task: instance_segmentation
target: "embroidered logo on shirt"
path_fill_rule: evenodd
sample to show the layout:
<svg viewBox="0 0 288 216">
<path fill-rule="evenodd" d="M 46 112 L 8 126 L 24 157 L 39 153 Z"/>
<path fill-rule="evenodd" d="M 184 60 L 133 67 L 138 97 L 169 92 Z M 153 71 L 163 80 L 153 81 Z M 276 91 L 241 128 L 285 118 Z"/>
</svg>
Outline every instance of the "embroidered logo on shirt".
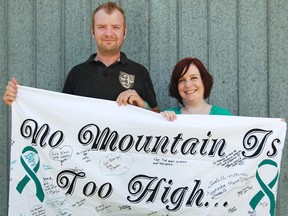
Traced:
<svg viewBox="0 0 288 216">
<path fill-rule="evenodd" d="M 120 71 L 119 78 L 119 80 L 122 86 L 127 89 L 132 88 L 134 86 L 135 76 L 135 75 L 128 74 L 124 72 Z"/>
</svg>

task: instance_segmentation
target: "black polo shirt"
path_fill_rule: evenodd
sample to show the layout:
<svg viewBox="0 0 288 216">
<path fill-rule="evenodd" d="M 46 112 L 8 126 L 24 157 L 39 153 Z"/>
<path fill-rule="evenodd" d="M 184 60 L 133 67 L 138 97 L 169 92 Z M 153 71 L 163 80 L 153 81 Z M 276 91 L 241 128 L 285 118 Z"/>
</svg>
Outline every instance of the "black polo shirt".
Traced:
<svg viewBox="0 0 288 216">
<path fill-rule="evenodd" d="M 111 100 L 115 101 L 120 93 L 128 89 L 132 89 L 136 90 L 143 100 L 147 101 L 150 107 L 153 108 L 157 106 L 156 96 L 150 76 L 147 70 L 144 66 L 129 59 L 121 51 L 120 60 L 107 67 L 102 62 L 94 60 L 97 53 L 90 56 L 88 60 L 80 64 L 73 67 L 69 73 L 65 82 L 62 92 L 70 94 L 95 98 Z"/>
</svg>

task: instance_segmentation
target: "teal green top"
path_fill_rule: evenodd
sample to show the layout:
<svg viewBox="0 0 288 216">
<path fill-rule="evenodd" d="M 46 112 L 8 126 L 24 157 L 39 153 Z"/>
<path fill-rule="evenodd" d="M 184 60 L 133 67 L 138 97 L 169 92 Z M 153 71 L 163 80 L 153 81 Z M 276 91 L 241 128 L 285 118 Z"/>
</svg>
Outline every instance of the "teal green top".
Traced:
<svg viewBox="0 0 288 216">
<path fill-rule="evenodd" d="M 217 106 L 212 106 L 211 110 L 209 114 L 212 115 L 232 115 L 232 114 L 228 109 Z M 177 107 L 173 108 L 166 108 L 165 111 L 173 111 L 177 114 L 182 114 L 181 111 L 181 107 Z"/>
</svg>

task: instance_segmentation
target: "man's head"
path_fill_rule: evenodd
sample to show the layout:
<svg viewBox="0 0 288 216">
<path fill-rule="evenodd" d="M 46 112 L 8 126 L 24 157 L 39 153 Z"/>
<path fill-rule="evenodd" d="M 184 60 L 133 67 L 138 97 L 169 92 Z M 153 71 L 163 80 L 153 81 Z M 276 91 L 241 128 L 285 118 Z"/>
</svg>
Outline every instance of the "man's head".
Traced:
<svg viewBox="0 0 288 216">
<path fill-rule="evenodd" d="M 118 5 L 114 2 L 109 2 L 102 4 L 97 7 L 93 12 L 92 17 L 92 30 L 95 24 L 95 18 L 94 20 L 95 15 L 99 10 L 103 9 L 107 14 L 111 14 L 114 10 L 118 10 L 122 15 L 124 20 L 124 28 L 126 28 L 126 16 L 124 10 Z"/>
<path fill-rule="evenodd" d="M 113 2 L 109 2 L 101 5 L 94 10 L 92 17 L 92 35 L 96 43 L 98 48 L 98 52 L 104 54 L 114 54 L 120 52 L 121 47 L 126 35 L 127 31 L 126 22 L 126 18 L 123 9 Z"/>
</svg>

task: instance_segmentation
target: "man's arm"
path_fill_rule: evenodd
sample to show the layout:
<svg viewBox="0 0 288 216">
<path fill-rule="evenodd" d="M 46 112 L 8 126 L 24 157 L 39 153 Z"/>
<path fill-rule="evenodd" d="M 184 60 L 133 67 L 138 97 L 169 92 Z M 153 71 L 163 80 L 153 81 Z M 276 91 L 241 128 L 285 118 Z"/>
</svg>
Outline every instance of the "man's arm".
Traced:
<svg viewBox="0 0 288 216">
<path fill-rule="evenodd" d="M 16 99 L 17 93 L 18 86 L 17 88 L 18 83 L 15 77 L 13 77 L 8 83 L 7 87 L 6 85 L 6 90 L 3 97 L 4 102 L 8 105 L 11 106 L 13 102 Z"/>
<path fill-rule="evenodd" d="M 133 105 L 149 110 L 160 113 L 160 111 L 158 107 L 150 108 L 149 104 L 141 98 L 137 92 L 134 90 L 130 89 L 125 91 L 121 93 L 120 93 L 116 100 L 119 106 L 124 105 L 130 104 Z"/>
</svg>

